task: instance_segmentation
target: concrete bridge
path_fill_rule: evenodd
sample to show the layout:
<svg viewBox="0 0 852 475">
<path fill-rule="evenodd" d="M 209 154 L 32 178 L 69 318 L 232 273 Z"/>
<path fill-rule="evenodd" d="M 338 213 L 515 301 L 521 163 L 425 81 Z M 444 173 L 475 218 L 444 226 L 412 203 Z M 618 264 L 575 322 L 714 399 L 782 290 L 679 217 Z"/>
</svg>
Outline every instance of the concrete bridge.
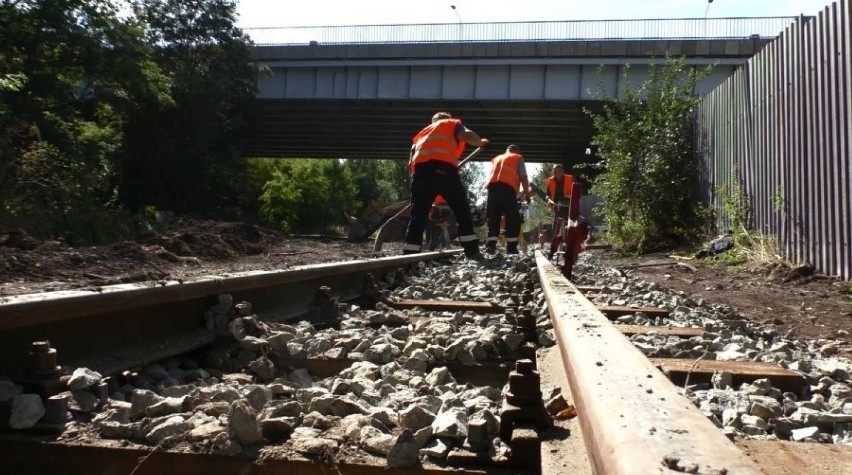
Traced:
<svg viewBox="0 0 852 475">
<path fill-rule="evenodd" d="M 773 18 L 642 20 L 599 22 L 553 22 L 246 29 L 256 44 L 252 55 L 268 69 L 259 76 L 257 100 L 250 138 L 243 151 L 246 156 L 259 157 L 407 159 L 411 136 L 428 123 L 432 113 L 443 109 L 462 119 L 469 127 L 492 140 L 494 152 L 513 142 L 519 144 L 530 162 L 582 162 L 593 135 L 592 123 L 583 109 L 600 110 L 602 98 L 617 97 L 625 88 L 625 80 L 635 84 L 645 79 L 652 64 L 662 64 L 666 55 L 683 55 L 688 65 L 698 68 L 714 65 L 713 72 L 697 86 L 697 94 L 709 92 L 795 19 Z"/>
</svg>

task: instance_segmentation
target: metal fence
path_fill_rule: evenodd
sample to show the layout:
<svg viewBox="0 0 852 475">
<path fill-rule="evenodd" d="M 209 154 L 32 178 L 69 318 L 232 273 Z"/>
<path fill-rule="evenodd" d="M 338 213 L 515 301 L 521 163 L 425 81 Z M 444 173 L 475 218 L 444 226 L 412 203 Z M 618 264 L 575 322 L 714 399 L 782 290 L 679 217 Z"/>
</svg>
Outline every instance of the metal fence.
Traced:
<svg viewBox="0 0 852 475">
<path fill-rule="evenodd" d="M 558 41 L 583 40 L 664 39 L 715 39 L 759 37 L 774 37 L 797 17 L 738 17 L 733 18 L 642 19 L 638 20 L 592 20 L 478 23 L 420 24 L 332 26 L 243 28 L 256 45 L 339 44 L 362 44 L 480 42 Z"/>
<path fill-rule="evenodd" d="M 751 225 L 763 233 L 777 237 L 788 259 L 797 263 L 812 263 L 820 272 L 852 279 L 852 205 L 852 169 L 849 161 L 852 142 L 852 40 L 850 0 L 841 0 L 825 8 L 817 17 L 799 19 L 705 98 L 699 109 L 697 142 L 706 164 L 706 199 L 715 206 L 722 226 L 730 225 L 732 217 L 725 210 L 726 198 L 741 190 L 751 212 Z"/>
</svg>

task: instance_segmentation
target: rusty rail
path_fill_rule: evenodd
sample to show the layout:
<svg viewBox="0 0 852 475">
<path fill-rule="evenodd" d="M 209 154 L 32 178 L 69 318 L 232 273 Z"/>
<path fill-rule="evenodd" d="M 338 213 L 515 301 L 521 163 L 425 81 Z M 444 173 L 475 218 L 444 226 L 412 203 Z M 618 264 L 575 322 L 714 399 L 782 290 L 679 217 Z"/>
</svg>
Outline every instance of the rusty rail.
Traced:
<svg viewBox="0 0 852 475">
<path fill-rule="evenodd" d="M 760 474 L 761 470 L 739 450 L 687 399 L 679 394 L 677 388 L 596 309 L 540 252 L 536 254 L 537 267 L 572 394 L 577 404 L 582 432 L 593 469 L 599 474 L 670 473 L 695 468 L 701 473 Z"/>
<path fill-rule="evenodd" d="M 358 296 L 363 288 L 365 274 L 371 273 L 378 279 L 391 272 L 425 260 L 447 258 L 458 254 L 461 250 L 452 250 L 364 260 L 294 267 L 288 270 L 263 272 L 252 272 L 182 283 L 174 281 L 152 284 L 127 284 L 105 287 L 96 291 L 70 291 L 8 297 L 0 303 L 0 374 L 16 374 L 20 369 L 19 360 L 28 353 L 31 342 L 48 340 L 60 350 L 63 364 L 86 362 L 105 372 L 117 370 L 124 366 L 141 364 L 185 352 L 209 344 L 211 336 L 204 334 L 204 313 L 216 303 L 218 294 L 231 294 L 236 302 L 244 300 L 251 302 L 253 311 L 262 317 L 280 320 L 306 313 L 320 286 L 329 286 L 335 295 L 343 299 Z M 90 361 L 95 351 L 120 356 L 109 361 Z"/>
</svg>

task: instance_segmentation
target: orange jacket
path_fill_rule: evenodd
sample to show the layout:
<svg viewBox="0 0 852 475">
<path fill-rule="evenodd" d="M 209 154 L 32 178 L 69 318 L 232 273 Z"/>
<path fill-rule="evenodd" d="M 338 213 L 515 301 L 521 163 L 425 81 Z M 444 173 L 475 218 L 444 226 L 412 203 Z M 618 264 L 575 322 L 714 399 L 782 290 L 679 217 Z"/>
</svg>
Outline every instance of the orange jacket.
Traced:
<svg viewBox="0 0 852 475">
<path fill-rule="evenodd" d="M 414 150 L 409 166 L 411 170 L 419 164 L 434 160 L 443 161 L 458 167 L 460 157 L 465 147 L 465 143 L 458 141 L 455 135 L 456 127 L 462 123 L 457 119 L 443 119 L 429 125 L 416 134 L 413 138 Z"/>
<path fill-rule="evenodd" d="M 488 184 L 497 183 L 503 183 L 510 186 L 517 193 L 520 186 L 521 177 L 519 173 L 519 163 L 522 159 L 521 154 L 507 152 L 503 154 L 499 155 L 492 159 L 492 167 L 488 179 Z"/>
<path fill-rule="evenodd" d="M 570 199 L 572 190 L 573 180 L 573 176 L 566 173 L 563 177 L 563 191 L 562 196 L 567 199 Z M 555 201 L 556 193 L 556 180 L 553 176 L 549 176 L 546 181 L 547 192 L 548 198 Z"/>
</svg>

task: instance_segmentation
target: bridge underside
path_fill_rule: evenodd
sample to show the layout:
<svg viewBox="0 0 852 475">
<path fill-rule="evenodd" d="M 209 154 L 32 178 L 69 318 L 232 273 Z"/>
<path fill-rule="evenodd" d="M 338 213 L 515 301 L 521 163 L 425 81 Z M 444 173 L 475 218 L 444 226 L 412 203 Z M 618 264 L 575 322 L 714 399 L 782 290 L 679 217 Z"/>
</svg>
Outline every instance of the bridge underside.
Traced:
<svg viewBox="0 0 852 475">
<path fill-rule="evenodd" d="M 602 105 L 595 101 L 514 100 L 508 101 L 493 100 L 307 99 L 257 99 L 249 138 L 244 149 L 244 155 L 250 157 L 408 159 L 412 135 L 428 124 L 435 111 L 446 111 L 463 120 L 467 126 L 492 142 L 489 152 L 481 155 L 480 159 L 487 160 L 510 144 L 518 144 L 528 162 L 562 162 L 568 164 L 586 160 L 585 151 L 590 145 L 593 133 L 592 121 L 584 112 L 584 108 L 599 111 Z"/>
</svg>

